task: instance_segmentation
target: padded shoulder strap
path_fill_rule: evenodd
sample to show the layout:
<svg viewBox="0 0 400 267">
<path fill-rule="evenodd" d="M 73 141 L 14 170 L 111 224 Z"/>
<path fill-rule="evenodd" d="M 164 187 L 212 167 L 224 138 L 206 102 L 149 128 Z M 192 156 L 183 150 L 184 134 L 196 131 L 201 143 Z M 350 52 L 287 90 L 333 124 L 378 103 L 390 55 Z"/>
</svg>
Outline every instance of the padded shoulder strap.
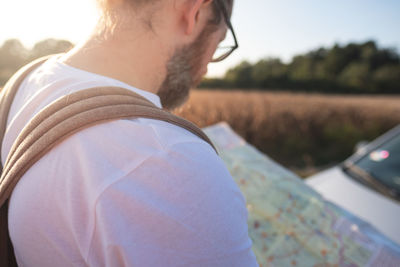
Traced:
<svg viewBox="0 0 400 267">
<path fill-rule="evenodd" d="M 37 114 L 22 131 L 17 138 L 10 151 L 0 179 L 0 206 L 10 197 L 12 191 L 17 183 L 24 173 L 46 153 L 63 140 L 75 133 L 83 129 L 99 123 L 122 118 L 148 118 L 166 121 L 188 130 L 201 138 L 207 142 L 216 150 L 209 138 L 196 126 L 190 122 L 185 120 L 157 107 L 149 101 L 141 96 L 127 89 L 115 87 L 98 87 L 80 91 L 63 97 L 57 100 Z"/>
<path fill-rule="evenodd" d="M 50 58 L 52 56 L 47 56 L 38 59 L 34 61 L 23 67 L 19 70 L 11 77 L 3 88 L 0 93 L 0 152 L 2 147 L 2 142 L 6 130 L 7 122 L 8 117 L 11 105 L 20 86 L 22 82 L 29 74 L 32 71 L 36 68 L 41 64 Z M 1 167 L 1 161 L 0 164 Z"/>
<path fill-rule="evenodd" d="M 12 76 L 1 91 L 0 94 L 0 150 L 1 152 L 3 138 L 6 130 L 8 116 L 11 105 L 14 99 L 18 89 L 23 81 L 30 72 L 41 64 L 45 61 L 52 56 L 47 56 L 34 61 L 20 69 L 19 71 Z M 0 266 L 9 267 L 16 267 L 17 265 L 8 231 L 8 207 L 7 202 L 0 205 Z M 3 167 L 0 159 L 0 172 L 2 172 Z"/>
<path fill-rule="evenodd" d="M 217 151 L 207 136 L 194 124 L 157 107 L 145 98 L 127 89 L 115 87 L 99 87 L 84 90 L 65 96 L 55 101 L 40 112 L 26 125 L 17 138 L 10 151 L 0 178 L 0 266 L 17 266 L 7 228 L 8 200 L 15 186 L 28 169 L 34 164 L 46 153 L 59 143 L 76 132 L 99 123 L 122 118 L 133 118 L 137 117 L 161 120 L 177 125 L 195 134 L 207 142 Z M 10 80 L 2 91 L 0 97 L 0 150 L 5 131 L 10 107 L 21 83 L 32 70 L 50 57 L 46 57 L 35 61 L 18 71 Z"/>
</svg>

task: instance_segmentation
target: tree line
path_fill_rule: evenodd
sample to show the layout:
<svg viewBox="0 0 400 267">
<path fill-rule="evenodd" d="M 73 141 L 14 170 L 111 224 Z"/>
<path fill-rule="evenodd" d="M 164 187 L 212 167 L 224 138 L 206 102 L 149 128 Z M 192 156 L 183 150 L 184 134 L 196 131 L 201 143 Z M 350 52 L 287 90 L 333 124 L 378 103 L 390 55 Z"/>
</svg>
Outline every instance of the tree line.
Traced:
<svg viewBox="0 0 400 267">
<path fill-rule="evenodd" d="M 201 87 L 210 88 L 253 88 L 271 90 L 312 91 L 331 93 L 400 93 L 400 58 L 395 49 L 387 48 L 379 48 L 373 40 L 362 43 L 351 43 L 342 46 L 337 44 L 330 48 L 319 48 L 304 54 L 295 56 L 289 63 L 285 64 L 278 58 L 269 58 L 260 60 L 253 64 L 245 61 L 227 71 L 223 78 L 213 79 L 206 79 L 202 82 Z"/>
<path fill-rule="evenodd" d="M 72 48 L 72 43 L 66 40 L 48 39 L 39 42 L 34 45 L 32 49 L 28 49 L 17 39 L 11 39 L 5 41 L 0 47 L 0 87 L 2 87 L 11 76 L 14 73 L 21 67 L 26 64 L 35 59 L 47 55 L 54 54 L 64 52 Z"/>
<path fill-rule="evenodd" d="M 313 91 L 328 93 L 400 93 L 400 57 L 396 50 L 391 48 L 379 48 L 373 40 L 362 43 L 351 43 L 342 46 L 337 44 L 330 48 L 318 48 L 307 53 L 295 56 L 289 63 L 284 63 L 278 58 L 268 58 L 260 60 L 254 64 L 245 61 L 228 70 L 223 78 L 204 79 L 200 86 L 207 88 L 233 88 L 248 89 L 252 88 L 270 90 Z M 34 59 L 47 55 L 64 52 L 73 47 L 72 43 L 65 40 L 47 39 L 37 43 L 29 50 L 18 39 L 11 39 L 4 42 L 0 48 L 0 87 L 6 83 L 10 76 L 22 66 Z"/>
</svg>

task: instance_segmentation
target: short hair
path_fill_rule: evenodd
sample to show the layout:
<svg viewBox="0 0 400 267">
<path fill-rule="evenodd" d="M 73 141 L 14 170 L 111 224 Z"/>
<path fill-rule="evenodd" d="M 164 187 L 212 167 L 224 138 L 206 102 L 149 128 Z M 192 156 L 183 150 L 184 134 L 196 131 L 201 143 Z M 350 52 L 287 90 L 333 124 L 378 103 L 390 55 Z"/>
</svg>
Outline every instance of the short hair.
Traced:
<svg viewBox="0 0 400 267">
<path fill-rule="evenodd" d="M 233 0 L 213 0 L 212 6 L 213 8 L 214 17 L 213 18 L 210 22 L 214 24 L 220 24 L 223 18 L 222 11 L 221 13 L 220 6 L 224 6 L 226 13 L 230 15 L 232 11 L 233 4 Z M 161 0 L 126 0 L 128 4 L 129 4 L 134 8 L 138 8 L 142 7 L 146 5 L 153 4 L 156 2 L 163 1 Z M 108 10 L 109 10 L 108 1 L 106 0 L 96 0 L 98 5 L 101 9 L 103 11 L 104 15 L 106 15 Z M 219 1 L 221 5 L 219 5 L 215 2 Z"/>
<path fill-rule="evenodd" d="M 97 4 L 100 9 L 102 13 L 100 19 L 102 22 L 98 25 L 97 30 L 99 38 L 106 39 L 113 35 L 114 30 L 117 28 L 118 22 L 118 15 L 112 9 L 108 0 L 96 0 Z M 226 13 L 230 16 L 232 12 L 233 0 L 213 0 L 212 6 L 213 12 L 213 17 L 209 21 L 209 27 L 207 27 L 209 32 L 213 32 L 217 30 L 223 19 L 223 12 L 220 7 L 224 8 Z M 144 6 L 155 5 L 162 0 L 124 0 L 127 4 L 131 6 L 133 10 L 137 10 L 146 7 Z M 152 24 L 152 20 L 151 16 L 146 18 L 142 18 L 144 24 L 151 30 L 153 28 Z M 149 14 L 153 14 L 153 12 L 149 12 Z"/>
<path fill-rule="evenodd" d="M 161 0 L 125 0 L 128 4 L 132 5 L 132 6 L 137 8 L 143 6 L 147 4 L 153 3 Z M 108 10 L 109 9 L 109 5 L 108 0 L 96 0 L 97 3 L 100 8 L 104 11 Z"/>
<path fill-rule="evenodd" d="M 213 9 L 214 17 L 211 21 L 214 25 L 215 24 L 219 25 L 221 22 L 223 18 L 223 15 L 221 9 L 220 11 L 220 6 L 221 6 L 225 9 L 226 15 L 227 13 L 230 17 L 231 16 L 233 5 L 233 0 L 213 0 L 213 6 L 212 4 Z M 220 2 L 220 5 L 217 4 L 217 2 Z"/>
</svg>

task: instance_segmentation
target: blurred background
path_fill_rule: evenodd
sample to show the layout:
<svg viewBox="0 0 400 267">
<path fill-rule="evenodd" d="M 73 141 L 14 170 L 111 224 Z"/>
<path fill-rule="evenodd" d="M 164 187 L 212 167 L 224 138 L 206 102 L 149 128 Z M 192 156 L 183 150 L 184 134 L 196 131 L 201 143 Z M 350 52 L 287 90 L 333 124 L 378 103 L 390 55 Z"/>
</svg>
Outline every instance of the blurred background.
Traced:
<svg viewBox="0 0 400 267">
<path fill-rule="evenodd" d="M 289 0 L 274 1 L 270 0 L 235 0 L 232 23 L 239 42 L 239 49 L 223 62 L 209 65 L 209 73 L 198 89 L 193 90 L 189 102 L 175 112 L 203 127 L 222 121 L 227 121 L 231 127 L 249 142 L 280 163 L 304 177 L 342 161 L 352 154 L 357 142 L 371 140 L 400 123 L 400 15 L 400 2 L 396 0 L 378 1 L 374 0 L 332 1 L 305 0 L 301 1 Z M 0 88 L 19 67 L 40 56 L 66 51 L 90 33 L 98 16 L 94 0 L 34 0 L 0 1 Z M 233 41 L 229 35 L 225 43 L 230 46 Z"/>
</svg>

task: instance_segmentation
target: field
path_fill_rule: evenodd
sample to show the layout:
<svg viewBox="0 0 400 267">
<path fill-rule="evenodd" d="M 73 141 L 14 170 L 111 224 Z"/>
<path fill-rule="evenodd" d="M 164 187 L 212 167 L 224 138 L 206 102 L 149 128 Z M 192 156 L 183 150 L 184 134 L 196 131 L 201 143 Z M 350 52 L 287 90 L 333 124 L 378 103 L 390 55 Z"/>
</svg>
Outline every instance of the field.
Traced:
<svg viewBox="0 0 400 267">
<path fill-rule="evenodd" d="M 225 121 L 239 134 L 247 141 L 286 167 L 291 169 L 301 176 L 305 177 L 319 170 L 341 162 L 353 153 L 354 146 L 360 141 L 373 139 L 400 123 L 400 95 L 388 96 L 330 95 L 297 93 L 230 90 L 193 90 L 187 103 L 183 107 L 173 112 L 203 127 Z"/>
<path fill-rule="evenodd" d="M 222 121 L 228 122 L 230 126 L 250 143 L 277 161 L 301 175 L 306 176 L 318 170 L 340 162 L 353 153 L 354 146 L 361 140 L 371 140 L 400 123 L 400 96 L 325 95 L 278 92 L 243 91 L 235 90 L 194 90 L 191 94 L 189 101 L 175 113 L 203 127 Z"/>
</svg>

